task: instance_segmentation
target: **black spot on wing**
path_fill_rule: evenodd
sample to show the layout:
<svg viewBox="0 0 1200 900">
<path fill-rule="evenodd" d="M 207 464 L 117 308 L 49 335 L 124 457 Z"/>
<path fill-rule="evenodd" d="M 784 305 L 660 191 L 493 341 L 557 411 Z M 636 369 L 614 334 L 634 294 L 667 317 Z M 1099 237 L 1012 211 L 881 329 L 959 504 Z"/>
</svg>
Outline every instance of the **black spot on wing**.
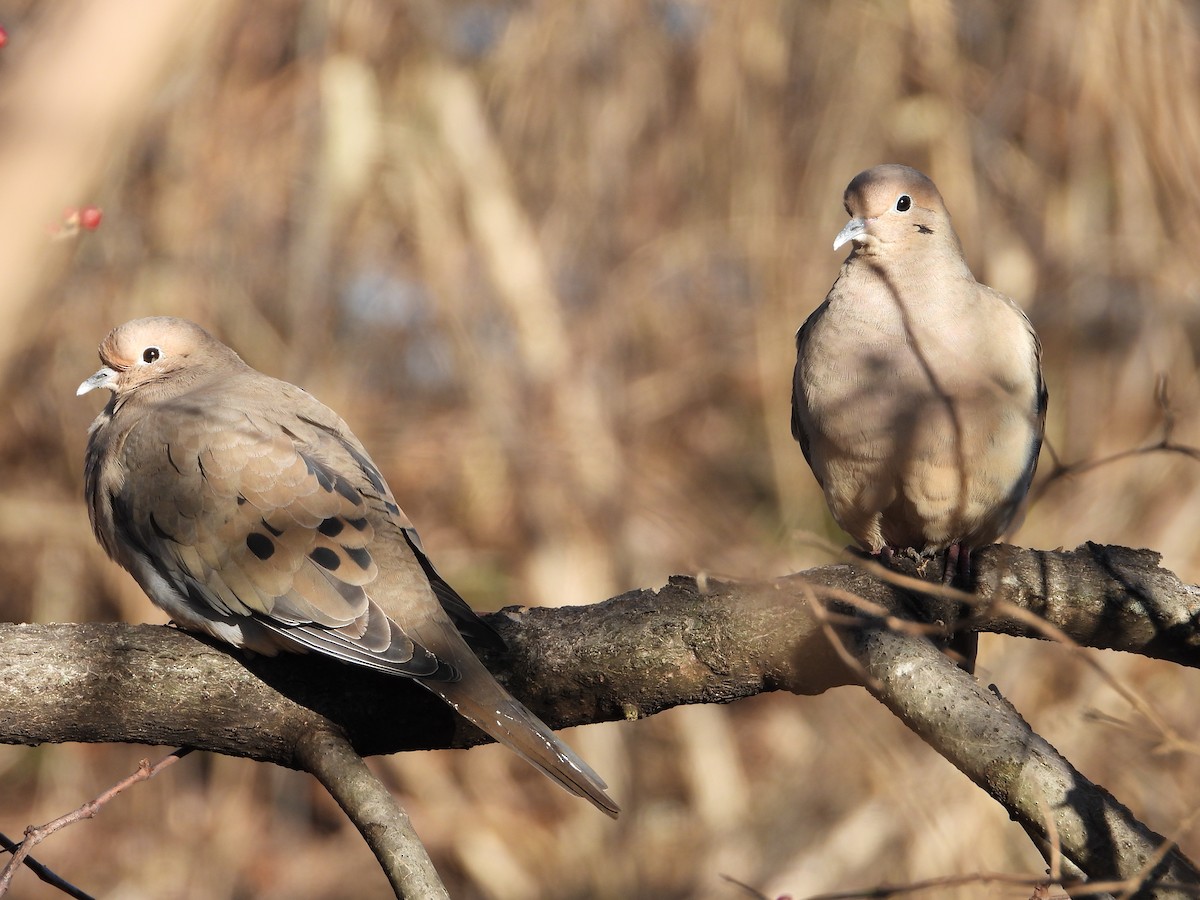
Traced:
<svg viewBox="0 0 1200 900">
<path fill-rule="evenodd" d="M 324 432 L 335 440 L 349 453 L 373 487 L 381 497 L 389 493 L 385 482 L 380 472 L 371 460 L 361 451 L 350 442 L 338 430 L 320 422 L 300 416 L 302 421 Z M 388 507 L 398 514 L 398 508 L 389 502 Z"/>
<path fill-rule="evenodd" d="M 362 495 L 349 480 L 331 468 L 305 452 L 300 451 L 300 455 L 306 465 L 308 472 L 316 478 L 321 488 L 330 493 L 336 492 L 356 506 L 362 503 Z"/>
<path fill-rule="evenodd" d="M 334 488 L 334 479 L 332 473 L 316 460 L 305 453 L 300 453 L 301 457 L 305 463 L 309 474 L 316 478 L 321 488 L 327 492 L 332 492 Z"/>
<path fill-rule="evenodd" d="M 325 547 L 317 547 L 309 554 L 309 558 L 318 565 L 329 571 L 335 571 L 339 568 L 341 560 L 336 552 L 329 548 Z"/>
<path fill-rule="evenodd" d="M 344 477 L 337 475 L 335 483 L 335 491 L 351 502 L 357 505 L 362 503 L 362 496 L 358 490 Z"/>
<path fill-rule="evenodd" d="M 277 529 L 268 523 L 265 518 L 260 520 L 264 528 L 274 536 L 279 538 L 283 533 L 283 529 Z"/>
<path fill-rule="evenodd" d="M 382 496 L 389 492 L 381 474 L 371 460 L 353 446 L 343 441 L 344 445 L 378 493 Z"/>
<path fill-rule="evenodd" d="M 267 536 L 256 532 L 252 532 L 246 536 L 246 544 L 248 549 L 260 560 L 264 561 L 270 558 L 274 553 L 276 548 L 274 542 Z"/>
<path fill-rule="evenodd" d="M 361 569 L 365 571 L 370 568 L 372 562 L 372 558 L 369 552 L 366 548 L 344 548 L 347 554 Z"/>
<path fill-rule="evenodd" d="M 340 534 L 344 527 L 343 521 L 337 517 L 328 517 L 323 520 L 318 527 L 319 532 L 328 537 L 335 537 Z"/>
<path fill-rule="evenodd" d="M 343 520 L 356 530 L 362 532 L 367 529 L 369 524 L 367 519 L 364 516 L 363 518 L 347 519 Z"/>
</svg>

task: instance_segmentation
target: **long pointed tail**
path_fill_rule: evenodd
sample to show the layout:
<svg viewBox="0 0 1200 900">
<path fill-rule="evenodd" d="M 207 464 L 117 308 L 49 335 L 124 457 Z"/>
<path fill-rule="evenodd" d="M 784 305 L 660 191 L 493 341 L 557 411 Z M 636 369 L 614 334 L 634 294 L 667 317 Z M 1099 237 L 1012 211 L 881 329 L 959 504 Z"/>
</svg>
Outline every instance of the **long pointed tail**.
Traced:
<svg viewBox="0 0 1200 900">
<path fill-rule="evenodd" d="M 469 660 L 461 659 L 455 663 L 463 670 L 461 679 L 455 682 L 421 681 L 423 685 L 438 695 L 461 715 L 497 741 L 506 745 L 569 792 L 586 799 L 607 815 L 616 818 L 620 808 L 606 793 L 607 786 L 603 779 L 540 720 L 504 689 L 472 654 Z"/>
</svg>

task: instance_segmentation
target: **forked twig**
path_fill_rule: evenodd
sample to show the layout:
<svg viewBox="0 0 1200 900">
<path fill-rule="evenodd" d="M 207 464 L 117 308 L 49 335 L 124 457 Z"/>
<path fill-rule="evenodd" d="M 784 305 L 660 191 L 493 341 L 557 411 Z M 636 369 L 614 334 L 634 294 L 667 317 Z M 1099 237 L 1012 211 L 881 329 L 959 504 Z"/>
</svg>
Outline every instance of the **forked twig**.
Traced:
<svg viewBox="0 0 1200 900">
<path fill-rule="evenodd" d="M 14 848 L 12 857 L 0 873 L 0 898 L 6 894 L 17 870 L 25 861 L 33 848 L 51 835 L 65 827 L 81 820 L 94 817 L 103 807 L 118 794 L 135 783 L 147 780 L 191 752 L 191 748 L 179 748 L 152 766 L 146 758 L 140 761 L 137 771 L 71 812 L 40 826 L 26 827 L 24 839 Z"/>
<path fill-rule="evenodd" d="M 1155 402 L 1160 411 L 1162 424 L 1161 435 L 1157 442 L 1139 447 L 1126 449 L 1098 459 L 1084 460 L 1073 463 L 1063 463 L 1049 440 L 1045 441 L 1044 445 L 1051 458 L 1053 467 L 1043 480 L 1030 491 L 1028 503 L 1032 504 L 1040 499 L 1053 484 L 1116 462 L 1139 456 L 1161 453 L 1178 454 L 1200 462 L 1200 448 L 1174 442 L 1176 414 L 1170 402 L 1168 377 L 1161 372 L 1156 379 Z"/>
<path fill-rule="evenodd" d="M 92 896 L 71 884 L 49 868 L 30 856 L 26 856 L 23 862 L 40 880 L 67 895 L 78 900 L 95 900 Z M 12 854 L 19 849 L 20 844 L 12 841 L 4 834 L 0 832 L 0 847 Z"/>
</svg>

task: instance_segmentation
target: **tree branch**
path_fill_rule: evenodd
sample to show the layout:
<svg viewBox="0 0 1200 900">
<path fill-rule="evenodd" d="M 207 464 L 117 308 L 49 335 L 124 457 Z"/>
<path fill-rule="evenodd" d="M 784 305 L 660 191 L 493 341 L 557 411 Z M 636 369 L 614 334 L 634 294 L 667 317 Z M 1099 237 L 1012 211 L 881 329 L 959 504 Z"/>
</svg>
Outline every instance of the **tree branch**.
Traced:
<svg viewBox="0 0 1200 900">
<path fill-rule="evenodd" d="M 432 900 L 448 900 L 449 896 L 409 818 L 393 797 L 339 732 L 330 729 L 311 732 L 297 747 L 297 757 L 303 768 L 318 778 L 358 829 L 376 857 L 398 898 L 428 898 Z"/>
<path fill-rule="evenodd" d="M 850 564 L 823 567 L 766 583 L 729 583 L 675 576 L 659 590 L 634 591 L 591 607 L 508 609 L 489 618 L 509 644 L 509 653 L 484 658 L 497 677 L 553 727 L 641 717 L 681 704 L 725 702 L 775 689 L 815 695 L 837 685 L 866 683 L 894 713 L 1001 803 L 1035 837 L 1047 838 L 1046 810 L 1050 810 L 1063 854 L 1093 878 L 1134 876 L 1164 840 L 1142 826 L 1104 791 L 1081 777 L 1006 704 L 948 663 L 921 636 L 888 625 L 900 617 L 953 623 L 961 597 L 919 598 Z M 0 625 L 0 742 L 29 744 L 51 741 L 116 741 L 187 746 L 312 770 L 312 734 L 342 734 L 362 755 L 472 745 L 486 739 L 418 685 L 311 657 L 246 657 L 167 627 L 90 625 Z M 956 626 L 1042 639 L 1058 633 L 1082 645 L 1124 650 L 1192 666 L 1200 665 L 1200 589 L 1184 585 L 1150 552 L 1089 544 L 1069 552 L 1034 551 L 1005 546 L 986 548 L 972 558 L 977 584 L 971 617 Z M 1153 874 L 1194 886 L 1200 879 L 1189 861 L 1172 849 Z"/>
<path fill-rule="evenodd" d="M 1104 789 L 1090 782 L 1030 727 L 1008 701 L 993 693 L 938 652 L 929 642 L 879 628 L 859 631 L 857 654 L 879 686 L 873 693 L 914 732 L 1004 806 L 1034 840 L 1048 841 L 1047 817 L 1051 818 L 1062 854 L 1092 881 L 1143 881 L 1156 884 L 1155 898 L 1195 897 L 1200 886 L 1200 871 L 1166 839 L 1142 825 Z"/>
</svg>

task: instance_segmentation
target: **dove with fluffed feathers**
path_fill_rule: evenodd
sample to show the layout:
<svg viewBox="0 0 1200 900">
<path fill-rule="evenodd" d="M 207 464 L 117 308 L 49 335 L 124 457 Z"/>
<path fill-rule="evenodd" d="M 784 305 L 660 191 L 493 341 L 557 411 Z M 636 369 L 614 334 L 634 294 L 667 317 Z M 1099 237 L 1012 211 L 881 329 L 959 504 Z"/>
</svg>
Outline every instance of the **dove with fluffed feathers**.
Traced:
<svg viewBox="0 0 1200 900">
<path fill-rule="evenodd" d="M 494 739 L 506 745 L 559 784 L 614 818 L 619 811 L 602 778 L 502 687 L 474 654 L 463 635 L 480 645 L 503 643 L 441 577 L 425 554 L 417 534 L 362 444 L 339 416 L 302 389 L 256 371 L 199 325 L 173 317 L 136 319 L 114 329 L 99 346 L 102 367 L 80 385 L 79 394 L 103 387 L 113 395 L 90 429 L 85 461 L 86 496 L 93 530 L 107 554 L 132 574 L 149 597 L 181 626 L 258 653 L 311 652 L 417 681 Z"/>
<path fill-rule="evenodd" d="M 1013 300 L 974 279 L 940 193 L 928 176 L 903 165 L 881 165 L 858 174 L 845 190 L 844 205 L 851 218 L 835 239 L 834 250 L 852 242 L 852 249 L 827 297 L 798 330 L 791 427 L 839 525 L 866 551 L 875 555 L 908 549 L 925 556 L 946 550 L 948 575 L 969 570 L 970 551 L 1002 538 L 1019 515 L 1035 471 L 1043 435 L 1047 394 L 1042 375 L 1040 342 L 1028 318 Z"/>
</svg>

